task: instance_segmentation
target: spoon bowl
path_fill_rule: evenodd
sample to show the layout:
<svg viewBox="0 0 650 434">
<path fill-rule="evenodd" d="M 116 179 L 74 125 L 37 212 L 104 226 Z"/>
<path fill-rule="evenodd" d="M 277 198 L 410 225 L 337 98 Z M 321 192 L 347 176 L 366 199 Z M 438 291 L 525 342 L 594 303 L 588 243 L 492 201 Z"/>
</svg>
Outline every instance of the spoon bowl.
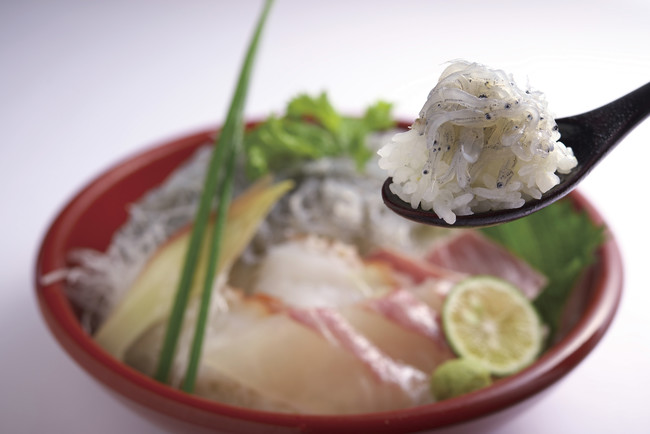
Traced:
<svg viewBox="0 0 650 434">
<path fill-rule="evenodd" d="M 449 224 L 432 211 L 425 211 L 421 207 L 413 208 L 390 190 L 393 178 L 389 178 L 383 183 L 382 194 L 384 202 L 390 209 L 403 217 L 426 225 L 449 227 L 483 227 L 504 223 L 524 217 L 549 205 L 565 196 L 574 189 L 581 180 L 631 131 L 650 114 L 650 82 L 643 86 L 612 102 L 594 110 L 581 114 L 556 120 L 561 136 L 562 143 L 571 148 L 578 161 L 578 166 L 567 174 L 559 174 L 560 183 L 542 195 L 540 199 L 529 200 L 521 208 L 496 210 L 467 215 L 458 215 L 454 224 Z"/>
</svg>

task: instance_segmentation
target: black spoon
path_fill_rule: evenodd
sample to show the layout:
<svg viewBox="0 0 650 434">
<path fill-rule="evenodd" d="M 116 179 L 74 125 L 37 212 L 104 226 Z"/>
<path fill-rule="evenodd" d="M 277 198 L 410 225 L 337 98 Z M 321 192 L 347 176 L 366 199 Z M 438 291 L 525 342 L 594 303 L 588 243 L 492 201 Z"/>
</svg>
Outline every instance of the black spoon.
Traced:
<svg viewBox="0 0 650 434">
<path fill-rule="evenodd" d="M 561 140 L 567 147 L 571 147 L 578 161 L 578 166 L 568 174 L 560 175 L 560 183 L 544 194 L 540 199 L 527 201 L 521 208 L 485 212 L 463 216 L 457 216 L 456 222 L 451 226 L 432 211 L 425 211 L 420 208 L 415 209 L 391 192 L 389 187 L 393 178 L 388 178 L 383 185 L 382 196 L 385 204 L 392 210 L 403 217 L 417 222 L 434 226 L 453 227 L 476 227 L 489 226 L 507 222 L 524 217 L 547 206 L 568 194 L 628 133 L 650 114 L 650 82 L 634 91 L 606 105 L 586 113 L 556 120 L 561 136 Z"/>
</svg>

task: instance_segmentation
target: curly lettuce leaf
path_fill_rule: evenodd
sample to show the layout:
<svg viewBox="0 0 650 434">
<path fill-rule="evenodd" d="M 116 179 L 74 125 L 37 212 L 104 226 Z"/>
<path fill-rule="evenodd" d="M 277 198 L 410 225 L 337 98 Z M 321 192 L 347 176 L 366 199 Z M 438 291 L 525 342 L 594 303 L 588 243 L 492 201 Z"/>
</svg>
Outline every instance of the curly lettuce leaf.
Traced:
<svg viewBox="0 0 650 434">
<path fill-rule="evenodd" d="M 573 288 L 586 268 L 596 260 L 596 250 L 604 240 L 604 228 L 593 223 L 585 212 L 575 211 L 570 201 L 562 200 L 524 218 L 508 223 L 482 229 L 483 233 L 500 243 L 548 277 L 549 281 L 547 286 L 533 302 L 542 319 L 550 327 L 549 342 L 551 342 L 561 320 L 564 308 Z"/>
<path fill-rule="evenodd" d="M 367 108 L 363 116 L 358 118 L 342 116 L 333 108 L 326 94 L 322 93 L 318 96 L 299 95 L 288 103 L 285 116 L 280 117 L 272 116 L 247 133 L 244 140 L 244 148 L 246 159 L 246 173 L 253 180 L 265 174 L 294 167 L 306 161 L 326 157 L 346 156 L 352 158 L 360 169 L 373 155 L 366 145 L 367 135 L 372 132 L 389 129 L 396 125 L 391 113 L 391 104 L 381 101 Z"/>
</svg>

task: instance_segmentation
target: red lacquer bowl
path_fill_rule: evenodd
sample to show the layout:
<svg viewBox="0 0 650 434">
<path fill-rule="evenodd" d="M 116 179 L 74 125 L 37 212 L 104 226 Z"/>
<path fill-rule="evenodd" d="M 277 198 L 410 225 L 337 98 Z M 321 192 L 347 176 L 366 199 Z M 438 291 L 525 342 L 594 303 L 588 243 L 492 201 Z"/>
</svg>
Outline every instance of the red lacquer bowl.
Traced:
<svg viewBox="0 0 650 434">
<path fill-rule="evenodd" d="M 578 302 L 571 305 L 573 315 L 580 319 L 566 331 L 562 339 L 527 369 L 477 392 L 438 403 L 397 411 L 358 415 L 330 416 L 295 415 L 257 411 L 225 405 L 190 395 L 154 381 L 114 359 L 100 348 L 82 328 L 61 283 L 43 284 L 40 277 L 52 271 L 65 268 L 68 251 L 81 247 L 105 250 L 113 234 L 127 219 L 127 205 L 158 184 L 200 146 L 211 141 L 212 131 L 204 131 L 147 150 L 118 164 L 95 179 L 70 201 L 53 222 L 42 243 L 35 272 L 35 285 L 41 311 L 54 336 L 73 359 L 95 379 L 115 394 L 128 406 L 168 429 L 184 433 L 194 432 L 275 433 L 284 432 L 339 433 L 392 433 L 430 430 L 462 424 L 482 432 L 534 403 L 551 386 L 575 368 L 596 345 L 608 328 L 617 309 L 622 290 L 623 272 L 619 250 L 611 234 L 607 233 L 607 241 L 598 252 L 598 261 L 581 287 Z M 573 193 L 568 198 L 577 206 L 586 210 L 595 222 L 603 223 L 601 216 L 579 193 Z"/>
</svg>

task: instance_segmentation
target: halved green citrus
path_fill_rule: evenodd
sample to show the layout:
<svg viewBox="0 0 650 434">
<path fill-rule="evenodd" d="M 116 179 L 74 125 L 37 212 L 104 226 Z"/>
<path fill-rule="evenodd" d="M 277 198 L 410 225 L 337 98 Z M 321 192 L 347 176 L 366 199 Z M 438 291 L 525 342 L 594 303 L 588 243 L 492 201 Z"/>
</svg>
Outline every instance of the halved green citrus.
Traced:
<svg viewBox="0 0 650 434">
<path fill-rule="evenodd" d="M 494 375 L 507 375 L 517 372 L 532 363 L 539 354 L 542 347 L 543 336 L 541 324 L 537 313 L 528 299 L 522 294 L 520 290 L 508 282 L 491 276 L 477 276 L 465 279 L 456 285 L 447 296 L 443 308 L 442 314 L 444 330 L 451 347 L 457 355 L 479 363 Z"/>
</svg>

